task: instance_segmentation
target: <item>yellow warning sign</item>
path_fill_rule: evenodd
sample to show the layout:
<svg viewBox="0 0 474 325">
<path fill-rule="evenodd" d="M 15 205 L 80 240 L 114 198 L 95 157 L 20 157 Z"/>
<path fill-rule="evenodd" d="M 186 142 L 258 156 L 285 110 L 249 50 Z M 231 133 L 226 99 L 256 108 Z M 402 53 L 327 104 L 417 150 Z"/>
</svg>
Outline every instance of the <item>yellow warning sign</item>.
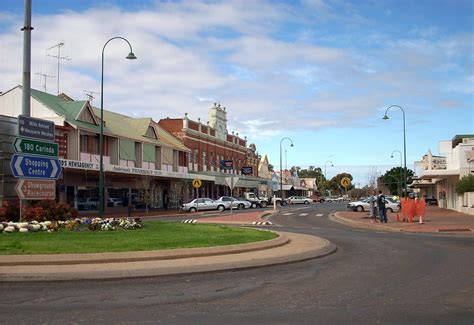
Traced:
<svg viewBox="0 0 474 325">
<path fill-rule="evenodd" d="M 346 188 L 350 186 L 351 184 L 351 182 L 350 178 L 346 177 L 343 177 L 341 180 L 341 185 Z"/>
<path fill-rule="evenodd" d="M 200 188 L 202 185 L 202 181 L 198 178 L 197 178 L 193 180 L 192 183 L 193 187 L 196 188 Z"/>
</svg>

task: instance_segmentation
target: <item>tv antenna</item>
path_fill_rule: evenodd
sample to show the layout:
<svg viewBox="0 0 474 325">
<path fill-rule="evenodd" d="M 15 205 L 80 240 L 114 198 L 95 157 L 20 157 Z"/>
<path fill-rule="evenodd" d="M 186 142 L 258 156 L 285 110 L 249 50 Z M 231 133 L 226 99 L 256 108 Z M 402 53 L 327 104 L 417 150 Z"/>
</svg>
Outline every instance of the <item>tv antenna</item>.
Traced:
<svg viewBox="0 0 474 325">
<path fill-rule="evenodd" d="M 55 58 L 57 58 L 57 94 L 59 94 L 59 90 L 60 72 L 60 64 L 61 60 L 71 60 L 69 57 L 65 56 L 61 56 L 61 47 L 65 46 L 64 42 L 61 42 L 47 49 L 47 51 L 52 49 L 57 48 L 57 55 L 53 55 L 47 54 L 47 56 Z"/>
<path fill-rule="evenodd" d="M 90 103 L 91 102 L 92 104 L 92 100 L 95 99 L 94 94 L 99 96 L 100 92 L 96 92 L 87 90 L 83 90 L 83 91 L 88 98 Z"/>
<path fill-rule="evenodd" d="M 54 78 L 55 76 L 42 73 L 36 73 L 36 75 L 38 75 L 43 78 L 43 82 L 42 86 L 44 90 L 44 92 L 47 92 L 47 78 Z"/>
</svg>

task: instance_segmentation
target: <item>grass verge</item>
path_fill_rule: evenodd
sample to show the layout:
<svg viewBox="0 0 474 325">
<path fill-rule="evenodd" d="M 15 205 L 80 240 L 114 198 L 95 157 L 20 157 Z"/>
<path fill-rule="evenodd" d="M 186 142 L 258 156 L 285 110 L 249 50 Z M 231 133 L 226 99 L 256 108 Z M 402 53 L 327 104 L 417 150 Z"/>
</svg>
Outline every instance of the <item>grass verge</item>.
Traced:
<svg viewBox="0 0 474 325">
<path fill-rule="evenodd" d="M 277 235 L 271 232 L 245 228 L 240 228 L 216 225 L 185 224 L 154 221 L 143 221 L 143 228 L 135 230 L 93 231 L 86 230 L 78 231 L 70 231 L 63 229 L 53 233 L 40 232 L 36 233 L 22 233 L 0 234 L 0 255 L 31 254 L 91 253 L 156 250 L 182 248 L 205 247 L 239 244 L 261 241 L 275 238 Z"/>
</svg>

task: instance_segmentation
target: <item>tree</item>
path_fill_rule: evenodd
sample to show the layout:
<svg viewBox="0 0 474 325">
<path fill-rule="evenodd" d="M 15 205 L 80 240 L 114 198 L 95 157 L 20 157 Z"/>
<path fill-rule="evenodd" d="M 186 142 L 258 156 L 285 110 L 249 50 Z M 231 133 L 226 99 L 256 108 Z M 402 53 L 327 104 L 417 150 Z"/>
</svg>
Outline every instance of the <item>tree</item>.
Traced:
<svg viewBox="0 0 474 325">
<path fill-rule="evenodd" d="M 378 178 L 378 182 L 382 185 L 386 187 L 390 193 L 394 195 L 396 194 L 401 195 L 402 191 L 405 187 L 406 180 L 403 180 L 404 171 L 402 167 L 394 167 L 388 171 L 383 175 Z M 407 178 L 413 176 L 414 172 L 407 168 Z"/>
<path fill-rule="evenodd" d="M 328 188 L 335 192 L 335 193 L 342 194 L 347 190 L 347 191 L 351 190 L 354 186 L 352 184 L 345 189 L 341 186 L 341 181 L 344 177 L 348 177 L 352 182 L 353 178 L 352 175 L 348 173 L 340 173 L 335 176 L 330 180 L 328 184 Z"/>
<path fill-rule="evenodd" d="M 467 175 L 462 177 L 455 187 L 455 192 L 459 194 L 463 194 L 467 192 L 474 192 L 474 175 Z"/>
<path fill-rule="evenodd" d="M 275 171 L 274 170 L 274 166 L 273 165 L 269 163 L 268 166 L 268 170 L 271 172 Z"/>
</svg>

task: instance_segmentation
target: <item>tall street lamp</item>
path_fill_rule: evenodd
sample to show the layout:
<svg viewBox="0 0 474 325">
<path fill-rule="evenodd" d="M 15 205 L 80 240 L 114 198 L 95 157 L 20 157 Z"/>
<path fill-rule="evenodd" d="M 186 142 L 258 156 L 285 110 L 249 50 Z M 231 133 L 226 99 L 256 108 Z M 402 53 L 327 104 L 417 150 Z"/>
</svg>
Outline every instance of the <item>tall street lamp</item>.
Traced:
<svg viewBox="0 0 474 325">
<path fill-rule="evenodd" d="M 404 188 L 406 197 L 408 193 L 407 188 L 407 176 L 406 157 L 406 137 L 405 118 L 405 113 L 404 109 L 400 106 L 396 105 L 392 105 L 388 107 L 387 108 L 385 114 L 383 118 L 385 120 L 389 119 L 388 115 L 387 114 L 389 109 L 395 107 L 395 108 L 399 108 L 402 112 L 403 118 L 403 132 L 404 150 L 404 180 L 405 184 Z"/>
<path fill-rule="evenodd" d="M 402 177 L 402 168 L 403 170 L 402 163 L 402 153 L 398 150 L 393 150 L 391 154 L 391 158 L 394 158 L 393 154 L 396 152 L 398 152 L 400 156 L 400 168 L 401 168 L 399 176 L 399 185 L 398 187 L 399 195 L 401 195 L 401 191 Z"/>
<path fill-rule="evenodd" d="M 294 145 L 292 139 L 288 137 L 284 137 L 286 138 L 282 138 L 280 142 L 280 195 L 283 200 L 283 186 L 282 181 L 283 179 L 282 174 L 283 176 L 282 165 L 282 144 L 284 140 L 289 140 L 291 143 L 291 147 L 295 146 Z"/>
<path fill-rule="evenodd" d="M 327 193 L 327 178 L 326 173 L 327 165 L 328 163 L 332 164 L 329 166 L 333 167 L 334 166 L 332 161 L 326 161 L 324 165 L 324 169 L 325 185 L 325 196 Z"/>
<path fill-rule="evenodd" d="M 327 165 L 328 163 L 332 164 L 329 166 L 332 167 L 334 166 L 332 161 L 326 161 L 324 167 L 324 172 L 325 180 L 327 181 L 326 175 L 326 171 Z"/>
<path fill-rule="evenodd" d="M 126 58 L 132 60 L 137 59 L 133 52 L 132 47 L 129 41 L 122 37 L 112 37 L 105 43 L 102 50 L 101 63 L 101 91 L 100 114 L 100 127 L 99 150 L 100 157 L 99 176 L 99 214 L 101 218 L 104 216 L 104 180 L 103 155 L 103 102 L 104 94 L 103 90 L 104 78 L 104 52 L 106 47 L 109 42 L 115 39 L 120 39 L 124 41 L 129 45 L 130 51 Z"/>
</svg>

